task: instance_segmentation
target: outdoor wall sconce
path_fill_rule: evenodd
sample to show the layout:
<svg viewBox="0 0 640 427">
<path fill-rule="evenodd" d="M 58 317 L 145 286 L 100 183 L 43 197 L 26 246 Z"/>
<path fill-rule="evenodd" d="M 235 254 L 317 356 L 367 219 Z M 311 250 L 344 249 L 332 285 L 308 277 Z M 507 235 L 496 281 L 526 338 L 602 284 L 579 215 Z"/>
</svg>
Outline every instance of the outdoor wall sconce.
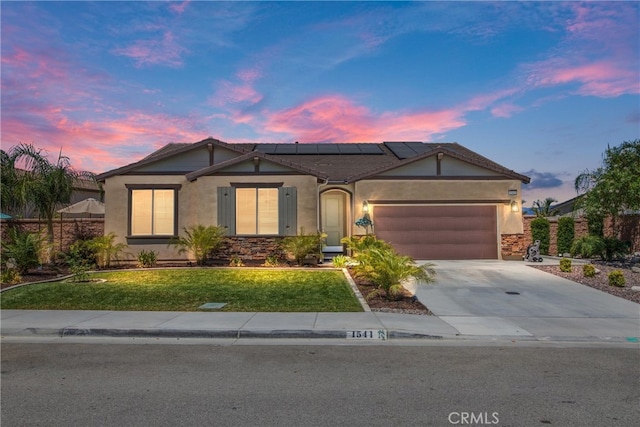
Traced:
<svg viewBox="0 0 640 427">
<path fill-rule="evenodd" d="M 364 214 L 368 214 L 369 212 L 369 204 L 367 200 L 365 200 L 362 205 L 362 211 Z"/>
<path fill-rule="evenodd" d="M 519 207 L 518 202 L 514 200 L 513 202 L 512 200 L 510 205 L 511 207 L 511 212 L 519 212 Z"/>
</svg>

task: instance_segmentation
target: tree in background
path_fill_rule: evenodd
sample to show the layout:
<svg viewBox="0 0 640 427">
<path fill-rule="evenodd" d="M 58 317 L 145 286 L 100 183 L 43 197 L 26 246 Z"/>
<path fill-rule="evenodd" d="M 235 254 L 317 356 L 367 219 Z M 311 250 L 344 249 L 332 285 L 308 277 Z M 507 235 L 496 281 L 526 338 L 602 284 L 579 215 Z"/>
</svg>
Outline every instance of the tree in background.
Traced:
<svg viewBox="0 0 640 427">
<path fill-rule="evenodd" d="M 537 217 L 548 217 L 557 215 L 560 210 L 552 208 L 553 203 L 557 203 L 557 200 L 551 197 L 548 197 L 542 201 L 538 200 L 533 203 L 532 208 Z"/>
<path fill-rule="evenodd" d="M 616 147 L 608 147 L 603 156 L 602 166 L 592 171 L 586 170 L 577 177 L 575 181 L 576 192 L 585 194 L 580 200 L 580 207 L 584 209 L 585 215 L 590 221 L 601 221 L 608 216 L 612 216 L 614 232 L 618 231 L 617 229 L 619 216 L 627 210 L 640 210 L 640 139 L 632 141 L 626 141 Z"/>
<path fill-rule="evenodd" d="M 22 144 L 12 147 L 8 152 L 1 151 L 0 158 L 2 165 L 2 179 L 0 193 L 2 197 L 2 206 L 10 209 L 14 213 L 24 209 L 30 203 L 47 224 L 47 235 L 49 243 L 53 243 L 53 219 L 60 206 L 70 203 L 71 197 L 74 187 L 79 180 L 96 180 L 93 173 L 82 171 L 77 171 L 71 167 L 70 160 L 60 152 L 55 162 L 51 162 L 47 157 L 46 153 L 30 144 Z M 18 169 L 19 164 L 24 169 Z"/>
</svg>

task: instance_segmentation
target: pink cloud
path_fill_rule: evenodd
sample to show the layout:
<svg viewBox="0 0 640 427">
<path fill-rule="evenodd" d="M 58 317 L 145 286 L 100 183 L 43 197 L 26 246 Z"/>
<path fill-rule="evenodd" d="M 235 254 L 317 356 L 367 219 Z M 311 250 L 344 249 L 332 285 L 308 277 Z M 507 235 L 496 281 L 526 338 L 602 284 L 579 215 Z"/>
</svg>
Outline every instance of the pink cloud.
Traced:
<svg viewBox="0 0 640 427">
<path fill-rule="evenodd" d="M 339 95 L 328 95 L 311 100 L 292 108 L 275 112 L 268 115 L 265 126 L 267 131 L 292 135 L 301 142 L 347 142 L 393 140 L 428 140 L 433 136 L 465 125 L 462 111 L 450 110 L 403 113 L 387 112 L 377 115 L 364 106 L 355 105 L 351 100 Z"/>
<path fill-rule="evenodd" d="M 523 108 L 513 104 L 509 103 L 502 103 L 490 109 L 491 113 L 494 117 L 505 118 L 509 118 L 514 114 L 519 112 L 523 110 Z"/>
<path fill-rule="evenodd" d="M 112 50 L 112 53 L 128 57 L 133 59 L 138 67 L 149 65 L 165 65 L 173 67 L 179 67 L 183 65 L 182 55 L 189 51 L 178 44 L 175 40 L 173 33 L 166 31 L 161 40 L 138 40 L 129 47 L 116 49 Z"/>
<path fill-rule="evenodd" d="M 187 6 L 190 2 L 190 0 L 186 0 L 186 1 L 178 3 L 179 2 L 173 2 L 169 5 L 169 9 L 174 12 L 180 14 L 182 14 Z"/>
<path fill-rule="evenodd" d="M 239 79 L 245 82 L 252 82 L 256 80 L 261 77 L 262 77 L 262 73 L 261 70 L 257 67 L 253 67 L 255 68 L 250 68 L 241 70 L 236 74 Z"/>
<path fill-rule="evenodd" d="M 12 118 L 3 121 L 2 132 L 3 150 L 22 142 L 30 143 L 51 153 L 57 153 L 61 146 L 64 154 L 72 158 L 74 168 L 99 172 L 118 167 L 137 160 L 146 155 L 153 149 L 170 142 L 192 142 L 205 138 L 205 132 L 194 130 L 203 128 L 198 119 L 168 116 L 161 114 L 150 114 L 139 112 L 133 112 L 121 117 L 105 117 L 95 120 L 77 120 L 66 115 L 64 110 L 57 108 L 50 108 L 39 111 L 39 125 L 35 126 L 33 121 L 28 121 Z"/>
<path fill-rule="evenodd" d="M 218 84 L 217 90 L 209 99 L 210 104 L 221 107 L 230 104 L 236 104 L 243 103 L 254 104 L 258 102 L 262 99 L 262 95 L 256 91 L 252 85 L 244 83 L 240 84 L 235 84 L 228 81 L 223 81 Z"/>
<path fill-rule="evenodd" d="M 537 66 L 539 73 L 535 83 L 539 86 L 550 86 L 574 83 L 579 85 L 577 93 L 581 95 L 604 97 L 614 97 L 626 94 L 640 94 L 640 87 L 637 70 L 628 69 L 616 62 L 605 60 L 582 65 L 568 66 L 563 63 L 555 64 L 559 61 L 549 61 L 545 64 Z"/>
</svg>

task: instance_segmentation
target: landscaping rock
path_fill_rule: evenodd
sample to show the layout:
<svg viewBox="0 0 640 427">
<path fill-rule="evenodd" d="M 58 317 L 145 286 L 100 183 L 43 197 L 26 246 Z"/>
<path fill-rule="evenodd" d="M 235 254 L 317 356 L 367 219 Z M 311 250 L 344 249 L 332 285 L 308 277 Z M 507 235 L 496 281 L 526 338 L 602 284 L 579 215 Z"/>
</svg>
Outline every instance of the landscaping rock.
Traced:
<svg viewBox="0 0 640 427">
<path fill-rule="evenodd" d="M 634 266 L 630 269 L 635 273 L 640 273 L 640 267 L 636 266 Z"/>
</svg>

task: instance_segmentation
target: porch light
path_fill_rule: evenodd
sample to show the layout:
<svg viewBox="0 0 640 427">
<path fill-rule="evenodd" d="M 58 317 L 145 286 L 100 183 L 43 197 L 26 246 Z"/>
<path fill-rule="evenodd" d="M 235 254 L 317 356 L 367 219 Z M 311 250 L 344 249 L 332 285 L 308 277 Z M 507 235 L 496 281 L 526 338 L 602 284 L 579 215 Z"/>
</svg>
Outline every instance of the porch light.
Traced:
<svg viewBox="0 0 640 427">
<path fill-rule="evenodd" d="M 362 205 L 362 212 L 365 214 L 369 213 L 369 204 L 367 200 L 365 200 Z"/>
<path fill-rule="evenodd" d="M 519 207 L 518 202 L 514 200 L 513 202 L 512 200 L 510 205 L 511 207 L 511 212 L 519 212 Z"/>
</svg>

